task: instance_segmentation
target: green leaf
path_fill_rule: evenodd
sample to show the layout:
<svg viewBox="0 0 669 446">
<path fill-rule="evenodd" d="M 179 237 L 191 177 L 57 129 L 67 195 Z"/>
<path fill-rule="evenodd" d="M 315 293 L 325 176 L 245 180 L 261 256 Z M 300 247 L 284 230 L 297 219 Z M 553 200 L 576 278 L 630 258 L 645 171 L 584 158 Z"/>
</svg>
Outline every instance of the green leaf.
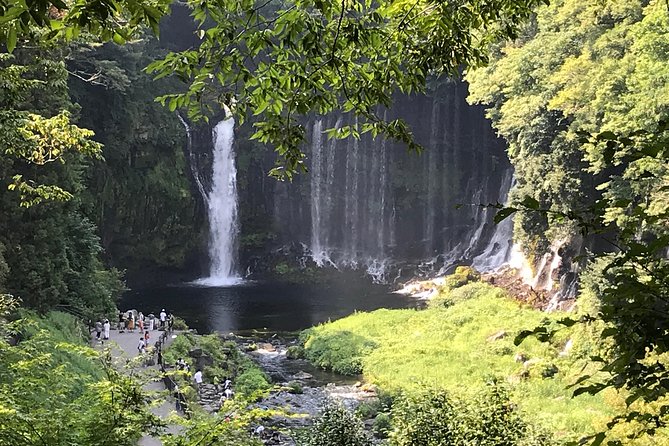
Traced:
<svg viewBox="0 0 669 446">
<path fill-rule="evenodd" d="M 527 208 L 530 209 L 535 210 L 539 210 L 540 206 L 540 204 L 537 200 L 532 197 L 528 195 L 526 195 L 522 201 L 521 204 Z"/>
<path fill-rule="evenodd" d="M 506 207 L 498 211 L 494 217 L 494 224 L 498 224 L 513 214 L 518 211 L 518 209 L 513 207 Z"/>
<path fill-rule="evenodd" d="M 112 38 L 115 44 L 122 45 L 126 43 L 126 39 L 120 34 L 117 31 L 113 36 Z"/>
<path fill-rule="evenodd" d="M 9 53 L 12 53 L 15 48 L 16 48 L 17 38 L 17 31 L 15 26 L 10 26 L 8 30 L 7 37 L 7 49 Z"/>
</svg>

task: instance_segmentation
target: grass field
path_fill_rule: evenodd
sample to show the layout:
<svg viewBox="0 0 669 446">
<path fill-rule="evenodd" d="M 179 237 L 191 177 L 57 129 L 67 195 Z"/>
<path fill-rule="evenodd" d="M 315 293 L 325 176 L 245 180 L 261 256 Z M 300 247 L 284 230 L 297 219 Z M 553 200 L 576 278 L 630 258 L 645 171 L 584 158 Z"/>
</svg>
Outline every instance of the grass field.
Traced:
<svg viewBox="0 0 669 446">
<path fill-rule="evenodd" d="M 482 387 L 487 380 L 495 378 L 508 384 L 514 401 L 529 418 L 553 432 L 559 438 L 577 438 L 599 426 L 613 413 L 605 400 L 616 397 L 611 395 L 582 395 L 574 399 L 567 388 L 587 365 L 586 359 L 592 346 L 579 328 L 561 332 L 551 343 L 543 343 L 530 337 L 519 346 L 514 345 L 513 339 L 521 330 L 533 328 L 546 318 L 559 318 L 565 316 L 557 313 L 548 314 L 520 305 L 506 296 L 505 291 L 477 281 L 442 293 L 424 310 L 379 310 L 368 313 L 360 313 L 307 330 L 302 335 L 307 357 L 317 365 L 343 373 L 363 373 L 367 380 L 390 392 L 417 390 L 421 388 L 445 388 L 457 397 L 466 398 Z"/>
</svg>

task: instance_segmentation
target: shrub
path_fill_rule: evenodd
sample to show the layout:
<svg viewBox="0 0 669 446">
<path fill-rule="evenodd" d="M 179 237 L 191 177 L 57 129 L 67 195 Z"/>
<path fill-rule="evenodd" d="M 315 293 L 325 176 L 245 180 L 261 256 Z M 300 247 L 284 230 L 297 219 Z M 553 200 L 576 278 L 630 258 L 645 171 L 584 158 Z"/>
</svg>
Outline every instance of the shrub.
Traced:
<svg viewBox="0 0 669 446">
<path fill-rule="evenodd" d="M 317 337 L 310 338 L 305 342 L 306 355 L 308 359 L 320 367 L 331 370 L 344 375 L 353 375 L 362 373 L 362 358 L 375 348 L 376 344 L 372 341 L 362 336 L 356 335 L 347 331 L 337 331 L 330 333 L 324 333 Z"/>
<path fill-rule="evenodd" d="M 448 446 L 457 444 L 458 416 L 458 409 L 453 403 L 445 391 L 424 392 L 413 395 L 404 395 L 394 402 L 392 413 L 393 423 L 393 430 L 390 436 L 390 444 L 396 446 Z"/>
<path fill-rule="evenodd" d="M 371 444 L 371 440 L 365 431 L 362 421 L 354 414 L 338 403 L 329 400 L 323 407 L 321 415 L 317 418 L 308 432 L 304 442 L 304 446 L 366 446 Z"/>
<path fill-rule="evenodd" d="M 211 335 L 199 336 L 197 346 L 202 349 L 203 354 L 212 357 L 215 363 L 220 363 L 226 360 L 226 352 L 230 349 L 217 334 L 209 334 Z"/>
<path fill-rule="evenodd" d="M 195 336 L 189 333 L 182 333 L 177 336 L 163 353 L 164 360 L 169 364 L 175 364 L 179 358 L 188 359 L 188 353 L 196 344 Z"/>
<path fill-rule="evenodd" d="M 378 414 L 377 414 L 372 425 L 372 429 L 375 435 L 380 438 L 387 438 L 389 433 L 391 430 L 391 416 L 387 413 L 383 412 Z"/>
<path fill-rule="evenodd" d="M 465 401 L 454 400 L 445 392 L 440 390 L 424 391 L 419 394 L 401 397 L 392 410 L 393 429 L 390 436 L 392 446 L 454 446 L 465 445 L 488 446 L 519 446 L 523 445 L 546 446 L 551 445 L 551 440 L 545 435 L 532 429 L 522 418 L 509 399 L 507 391 L 493 382 L 485 390 L 472 399 Z"/>
<path fill-rule="evenodd" d="M 302 394 L 303 390 L 302 386 L 299 382 L 293 381 L 288 384 L 287 388 L 288 388 L 287 392 L 294 394 Z"/>
<path fill-rule="evenodd" d="M 374 418 L 377 414 L 379 410 L 380 404 L 378 400 L 368 402 L 363 402 L 357 407 L 356 412 L 362 419 L 369 419 Z"/>
<path fill-rule="evenodd" d="M 173 324 L 172 328 L 175 330 L 188 330 L 189 328 L 184 319 L 181 318 L 177 316 L 173 316 Z"/>
<path fill-rule="evenodd" d="M 286 357 L 289 359 L 297 359 L 304 358 L 305 354 L 304 347 L 297 345 L 293 345 L 295 346 L 289 346 L 287 349 L 286 353 Z"/>
<path fill-rule="evenodd" d="M 269 389 L 270 385 L 266 375 L 261 370 L 256 367 L 252 368 L 249 368 L 245 370 L 236 378 L 235 385 L 237 393 L 241 396 L 253 399 L 259 397 L 261 393 Z"/>
<path fill-rule="evenodd" d="M 461 287 L 471 282 L 475 282 L 480 281 L 480 273 L 473 268 L 468 266 L 458 266 L 453 274 L 445 278 L 445 284 L 449 289 L 453 289 Z"/>
</svg>

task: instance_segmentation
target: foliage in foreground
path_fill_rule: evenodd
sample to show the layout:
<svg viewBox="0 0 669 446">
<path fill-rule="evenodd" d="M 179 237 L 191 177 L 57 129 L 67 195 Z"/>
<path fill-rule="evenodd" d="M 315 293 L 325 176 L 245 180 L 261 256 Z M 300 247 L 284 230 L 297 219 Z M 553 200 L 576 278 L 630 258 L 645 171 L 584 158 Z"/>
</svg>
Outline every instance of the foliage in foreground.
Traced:
<svg viewBox="0 0 669 446">
<path fill-rule="evenodd" d="M 249 427 L 263 417 L 272 415 L 271 413 L 260 409 L 249 409 L 248 407 L 240 406 L 233 402 L 226 402 L 220 413 L 214 414 L 195 414 L 190 420 L 180 419 L 179 422 L 184 429 L 176 436 L 169 435 L 163 436 L 161 440 L 165 446 L 190 446 L 200 444 L 205 444 L 211 446 L 262 446 L 262 442 L 258 439 L 251 436 L 249 432 Z"/>
<path fill-rule="evenodd" d="M 0 340 L 0 446 L 31 446 L 35 445 L 66 446 L 74 444 L 119 445 L 134 445 L 143 432 L 156 431 L 162 424 L 150 411 L 139 382 L 112 367 L 111 358 L 84 346 L 81 340 L 81 332 L 76 326 L 77 322 L 69 315 L 59 314 L 42 321 L 30 315 L 12 322 L 0 321 L 3 336 Z"/>
<path fill-rule="evenodd" d="M 191 117 L 211 116 L 222 111 L 241 122 L 253 115 L 259 118 L 253 122 L 256 132 L 252 138 L 274 146 L 279 156 L 279 166 L 271 172 L 280 177 L 290 177 L 298 171 L 305 170 L 304 155 L 299 148 L 305 137 L 305 130 L 299 119 L 311 113 L 322 115 L 338 110 L 355 114 L 359 122 L 332 132 L 333 136 L 344 137 L 363 133 L 380 134 L 406 143 L 410 149 L 420 149 L 403 119 L 386 122 L 377 112 L 380 106 L 388 108 L 396 91 L 407 93 L 424 90 L 427 78 L 432 74 L 455 75 L 464 66 L 477 66 L 486 62 L 488 45 L 500 38 L 514 37 L 521 23 L 542 0 L 428 1 L 326 2 L 312 0 L 269 2 L 227 0 L 219 2 L 189 1 L 200 41 L 198 48 L 171 54 L 148 67 L 159 78 L 175 74 L 188 83 L 188 91 L 163 96 L 160 100 L 172 110 L 187 108 Z"/>
<path fill-rule="evenodd" d="M 320 366 L 341 371 L 360 365 L 366 379 L 391 392 L 421 392 L 423 388 L 445 389 L 458 398 L 475 398 L 478 390 L 493 375 L 508 380 L 511 397 L 530 420 L 567 438 L 574 438 L 592 431 L 594 423 L 607 418 L 613 410 L 599 397 L 584 395 L 571 399 L 567 386 L 575 381 L 586 363 L 585 359 L 597 348 L 597 343 L 579 331 L 563 332 L 550 343 L 543 344 L 535 339 L 529 339 L 520 347 L 513 345 L 514 335 L 540 324 L 543 319 L 560 318 L 559 314 L 550 315 L 528 308 L 524 308 L 507 297 L 503 291 L 482 283 L 471 283 L 441 295 L 427 310 L 379 310 L 369 313 L 360 313 L 310 329 L 302 334 L 307 357 Z M 572 349 L 562 354 L 570 337 Z M 341 333 L 348 343 L 336 339 Z M 490 339 L 498 334 L 500 339 Z"/>
<path fill-rule="evenodd" d="M 456 446 L 465 445 L 488 446 L 547 446 L 553 444 L 547 435 L 536 431 L 523 419 L 503 388 L 492 382 L 486 389 L 474 398 L 461 401 L 455 400 L 443 390 L 425 390 L 415 394 L 404 395 L 394 401 L 392 412 L 393 428 L 390 435 L 390 445 L 395 446 Z"/>
<path fill-rule="evenodd" d="M 308 430 L 304 439 L 300 442 L 301 446 L 366 446 L 371 444 L 371 439 L 369 435 L 365 430 L 362 420 L 354 413 L 345 408 L 341 403 L 333 401 L 326 401 L 321 410 L 321 414 L 313 423 Z"/>
</svg>

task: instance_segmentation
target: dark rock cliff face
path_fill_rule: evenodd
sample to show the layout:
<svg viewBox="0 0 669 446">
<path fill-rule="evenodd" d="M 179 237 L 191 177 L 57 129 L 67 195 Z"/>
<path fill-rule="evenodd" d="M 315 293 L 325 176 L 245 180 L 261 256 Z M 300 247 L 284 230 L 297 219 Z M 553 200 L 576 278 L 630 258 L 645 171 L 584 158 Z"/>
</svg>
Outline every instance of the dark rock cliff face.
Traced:
<svg viewBox="0 0 669 446">
<path fill-rule="evenodd" d="M 308 140 L 303 149 L 307 155 L 308 173 L 300 174 L 290 183 L 282 183 L 266 176 L 276 160 L 272 149 L 249 140 L 252 130 L 249 123 L 236 129 L 235 143 L 241 227 L 239 270 L 260 273 L 273 272 L 279 264 L 298 268 L 321 266 L 358 269 L 384 281 L 396 279 L 401 268 L 407 274 L 446 271 L 457 263 L 469 263 L 482 253 L 496 251 L 495 259 L 506 260 L 510 246 L 507 234 L 499 234 L 492 222 L 493 210 L 478 205 L 504 201 L 511 182 L 511 168 L 505 153 L 505 144 L 493 132 L 482 108 L 466 104 L 467 84 L 455 81 L 435 82 L 429 96 L 398 97 L 392 109 L 379 111 L 387 120 L 401 118 L 408 122 L 417 140 L 425 149 L 421 154 L 409 153 L 402 144 L 366 135 L 359 140 L 351 139 L 330 141 L 323 132 L 327 129 L 352 123 L 349 116 L 331 116 L 309 119 L 304 123 Z M 205 195 L 210 191 L 212 138 L 210 125 L 192 125 L 186 156 L 191 164 L 192 193 L 200 202 L 199 211 L 206 218 Z M 187 9 L 176 5 L 173 14 L 162 24 L 161 45 L 173 51 L 198 45 Z M 196 254 L 187 267 L 205 273 L 207 268 L 206 245 L 193 249 Z M 488 246 L 494 237 L 496 246 Z"/>
<path fill-rule="evenodd" d="M 495 230 L 492 220 L 493 210 L 478 205 L 504 201 L 510 184 L 511 168 L 506 157 L 504 143 L 495 136 L 481 108 L 466 105 L 466 84 L 451 82 L 443 85 L 430 97 L 400 97 L 393 109 L 381 113 L 388 119 L 403 118 L 409 123 L 417 140 L 426 149 L 421 153 L 408 153 L 403 145 L 381 138 L 374 140 L 366 134 L 361 139 L 329 140 L 323 132 L 327 129 L 352 123 L 349 116 L 331 116 L 310 119 L 305 124 L 309 140 L 303 149 L 307 155 L 308 173 L 301 174 L 292 183 L 278 182 L 266 176 L 274 161 L 272 152 L 247 140 L 248 130 L 242 127 L 237 133 L 238 180 L 242 223 L 242 265 L 268 265 L 258 260 L 281 247 L 290 246 L 291 257 L 304 261 L 307 257 L 319 266 L 361 269 L 381 280 L 391 280 L 400 266 L 407 263 L 431 272 L 448 269 L 456 263 L 468 263 L 487 248 Z"/>
</svg>

